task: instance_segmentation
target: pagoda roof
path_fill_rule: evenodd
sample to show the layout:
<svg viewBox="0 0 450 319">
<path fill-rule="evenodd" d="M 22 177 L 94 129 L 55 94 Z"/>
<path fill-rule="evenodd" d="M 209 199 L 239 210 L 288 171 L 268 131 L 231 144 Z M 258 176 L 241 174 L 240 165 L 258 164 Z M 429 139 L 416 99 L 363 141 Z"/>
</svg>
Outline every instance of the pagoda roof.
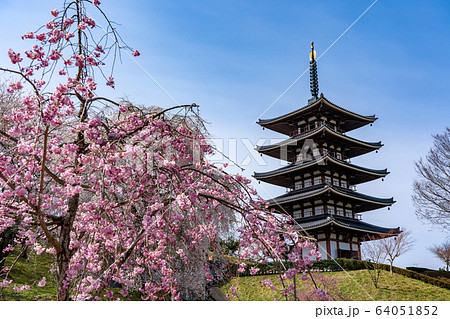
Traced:
<svg viewBox="0 0 450 319">
<path fill-rule="evenodd" d="M 345 132 L 347 132 L 374 122 L 377 118 L 373 115 L 369 116 L 364 116 L 353 112 L 339 106 L 331 102 L 321 94 L 320 98 L 313 102 L 305 106 L 294 111 L 281 116 L 270 119 L 260 119 L 257 123 L 261 126 L 283 134 L 290 135 L 292 128 L 291 124 L 297 120 L 305 119 L 314 116 L 318 117 L 325 116 L 338 120 L 340 124 L 340 128 Z"/>
<path fill-rule="evenodd" d="M 358 204 L 355 210 L 358 213 L 390 206 L 396 202 L 392 198 L 379 198 L 367 195 L 332 185 L 326 184 L 320 185 L 292 191 L 272 199 L 268 200 L 269 204 L 269 208 L 275 208 L 279 207 L 283 209 L 283 205 L 297 202 L 328 194 L 332 195 L 333 197 L 344 198 L 358 203 Z"/>
<path fill-rule="evenodd" d="M 255 172 L 253 176 L 254 178 L 268 183 L 286 187 L 292 187 L 293 181 L 292 174 L 297 174 L 302 171 L 318 166 L 323 167 L 328 167 L 332 166 L 343 171 L 346 171 L 347 181 L 352 185 L 354 185 L 384 177 L 389 173 L 387 169 L 381 170 L 377 170 L 361 167 L 335 158 L 329 155 L 323 155 L 311 160 L 300 162 L 296 162 L 275 170 L 259 173 Z"/>
<path fill-rule="evenodd" d="M 328 142 L 336 141 L 342 145 L 344 145 L 349 148 L 346 152 L 347 157 L 354 157 L 379 149 L 384 145 L 380 142 L 365 142 L 338 132 L 334 130 L 325 124 L 323 124 L 313 130 L 306 132 L 271 145 L 256 146 L 256 150 L 261 153 L 277 158 L 281 158 L 280 150 L 282 146 L 296 150 L 295 149 L 302 146 L 301 142 L 307 139 L 315 139 L 315 143 L 319 140 L 326 140 Z"/>
<path fill-rule="evenodd" d="M 314 230 L 328 226 L 335 225 L 335 226 L 350 230 L 379 235 L 382 234 L 398 234 L 401 230 L 398 228 L 387 228 L 378 226 L 371 224 L 355 219 L 325 214 L 320 215 L 301 219 L 297 221 L 296 229 L 297 228 L 302 231 L 309 231 Z"/>
</svg>

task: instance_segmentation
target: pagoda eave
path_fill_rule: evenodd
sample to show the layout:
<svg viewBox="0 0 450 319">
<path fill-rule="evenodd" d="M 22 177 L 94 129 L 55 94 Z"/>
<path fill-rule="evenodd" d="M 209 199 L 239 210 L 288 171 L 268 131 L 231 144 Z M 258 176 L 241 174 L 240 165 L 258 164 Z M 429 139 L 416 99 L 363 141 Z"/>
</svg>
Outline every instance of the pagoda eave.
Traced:
<svg viewBox="0 0 450 319">
<path fill-rule="evenodd" d="M 286 160 L 293 154 L 297 148 L 302 147 L 304 142 L 309 139 L 311 139 L 316 143 L 325 140 L 329 142 L 337 143 L 346 149 L 346 153 L 349 158 L 355 157 L 379 149 L 384 145 L 380 142 L 367 142 L 356 139 L 335 131 L 326 125 L 321 125 L 321 126 L 313 130 L 290 138 L 274 144 L 268 145 L 256 146 L 256 151 L 275 158 Z M 281 158 L 287 156 L 288 158 Z"/>
<path fill-rule="evenodd" d="M 341 229 L 358 233 L 364 241 L 364 235 L 377 236 L 394 236 L 401 232 L 399 228 L 386 228 L 367 223 L 357 220 L 336 216 L 326 214 L 326 215 L 315 216 L 302 219 L 304 220 L 296 222 L 296 228 L 301 231 L 305 232 L 322 230 L 327 229 L 332 229 L 336 230 Z"/>
<path fill-rule="evenodd" d="M 312 200 L 316 198 L 323 198 L 325 197 L 343 199 L 353 202 L 355 205 L 355 212 L 358 213 L 369 211 L 385 207 L 389 207 L 396 202 L 391 198 L 379 198 L 366 195 L 331 185 L 327 184 L 321 184 L 323 185 L 314 186 L 307 189 L 296 190 L 269 200 L 268 199 L 269 208 L 274 208 L 275 210 L 288 211 L 290 210 L 290 206 L 296 203 L 307 200 Z"/>
<path fill-rule="evenodd" d="M 294 179 L 293 176 L 308 170 L 315 169 L 328 169 L 332 168 L 345 173 L 348 177 L 348 181 L 351 185 L 355 185 L 384 177 L 390 173 L 386 169 L 382 170 L 374 170 L 354 165 L 327 155 L 323 155 L 312 160 L 294 163 L 272 171 L 260 173 L 255 172 L 253 176 L 255 179 L 276 185 L 291 188 Z"/>
<path fill-rule="evenodd" d="M 303 118 L 311 116 L 316 116 L 320 111 L 320 114 L 328 114 L 332 117 L 338 117 L 346 121 L 342 123 L 341 127 L 343 131 L 347 132 L 372 123 L 377 119 L 375 115 L 369 116 L 364 116 L 345 109 L 331 102 L 321 95 L 321 97 L 314 102 L 294 111 L 278 117 L 270 119 L 261 119 L 257 122 L 260 126 L 287 135 L 291 135 L 291 130 L 290 128 L 297 119 Z"/>
</svg>

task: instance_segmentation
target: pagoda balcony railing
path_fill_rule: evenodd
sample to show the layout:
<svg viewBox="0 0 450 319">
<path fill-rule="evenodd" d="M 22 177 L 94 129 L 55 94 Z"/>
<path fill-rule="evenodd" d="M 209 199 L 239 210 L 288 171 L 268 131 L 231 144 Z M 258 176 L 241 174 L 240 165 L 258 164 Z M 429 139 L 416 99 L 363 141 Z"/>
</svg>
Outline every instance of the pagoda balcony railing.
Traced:
<svg viewBox="0 0 450 319">
<path fill-rule="evenodd" d="M 314 156 L 309 155 L 306 159 L 303 160 L 297 159 L 297 155 L 296 155 L 287 160 L 288 164 L 292 164 L 294 163 L 301 162 L 299 163 L 311 161 L 317 158 L 327 155 L 338 161 L 349 164 L 351 164 L 351 162 L 349 158 L 339 158 L 335 155 L 331 153 L 326 153 L 322 152 L 318 155 L 314 155 Z"/>
<path fill-rule="evenodd" d="M 335 216 L 344 217 L 348 219 L 357 220 L 362 220 L 362 214 L 354 214 L 354 217 L 344 216 L 338 215 L 335 213 L 321 213 L 317 214 L 317 212 L 314 216 Z M 305 217 L 297 216 L 292 218 L 297 221 L 301 221 L 306 218 L 311 217 L 313 217 L 311 216 Z"/>
<path fill-rule="evenodd" d="M 342 156 L 342 152 L 340 158 L 337 157 L 336 152 L 330 152 L 326 151 L 328 152 L 323 152 L 323 155 L 327 155 L 331 157 L 336 160 L 341 162 L 350 164 L 351 162 L 349 158 L 346 158 Z"/>
<path fill-rule="evenodd" d="M 356 185 L 348 185 L 348 187 L 346 187 L 335 185 L 332 183 L 327 181 L 327 182 L 324 183 L 327 184 L 327 185 L 335 187 L 346 190 L 356 191 Z"/>
<path fill-rule="evenodd" d="M 323 126 L 325 126 L 341 134 L 345 135 L 345 131 L 341 129 L 337 128 L 338 127 L 334 125 L 330 125 L 326 123 L 322 123 L 322 124 L 315 126 L 308 126 L 306 129 L 299 132 L 298 129 L 291 131 L 292 132 L 288 135 L 291 137 L 294 137 L 303 135 L 322 127 Z"/>
<path fill-rule="evenodd" d="M 306 187 L 295 188 L 287 187 L 285 189 L 286 193 L 293 192 L 291 191 L 297 190 L 311 188 L 320 185 L 327 185 L 331 186 L 348 191 L 349 190 L 354 191 L 358 190 L 357 189 L 356 185 L 350 185 L 347 187 L 346 187 L 335 185 L 333 183 L 326 181 L 326 182 L 318 184 L 306 186 Z"/>
</svg>

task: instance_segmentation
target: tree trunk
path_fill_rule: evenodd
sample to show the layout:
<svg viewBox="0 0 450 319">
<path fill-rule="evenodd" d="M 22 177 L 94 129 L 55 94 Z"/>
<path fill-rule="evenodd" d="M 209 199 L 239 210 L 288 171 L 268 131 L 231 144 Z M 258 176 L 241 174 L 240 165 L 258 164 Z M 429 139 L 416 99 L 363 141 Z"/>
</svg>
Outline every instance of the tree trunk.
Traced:
<svg viewBox="0 0 450 319">
<path fill-rule="evenodd" d="M 393 274 L 393 261 L 390 261 L 390 274 Z"/>
<path fill-rule="evenodd" d="M 62 250 L 58 252 L 56 257 L 57 265 L 57 301 L 65 301 L 69 300 L 69 284 L 66 280 L 67 276 L 67 272 L 69 269 L 69 265 L 73 252 L 69 249 L 70 243 L 70 234 L 75 216 L 78 209 L 79 201 L 79 193 L 69 199 L 67 215 L 64 217 L 60 232 L 59 241 Z"/>
<path fill-rule="evenodd" d="M 67 253 L 64 248 L 63 251 L 59 253 L 57 253 L 57 258 L 56 256 L 57 262 L 57 300 L 60 301 L 65 301 L 69 300 L 69 287 L 68 283 L 65 282 L 67 272 L 69 268 L 69 263 L 70 259 L 68 257 Z"/>
</svg>

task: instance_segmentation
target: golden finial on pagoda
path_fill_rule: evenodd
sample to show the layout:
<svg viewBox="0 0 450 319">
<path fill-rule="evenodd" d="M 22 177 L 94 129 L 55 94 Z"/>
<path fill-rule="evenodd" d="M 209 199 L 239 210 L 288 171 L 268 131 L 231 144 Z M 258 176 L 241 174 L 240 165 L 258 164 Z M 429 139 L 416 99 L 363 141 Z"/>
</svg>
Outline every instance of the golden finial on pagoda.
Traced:
<svg viewBox="0 0 450 319">
<path fill-rule="evenodd" d="M 316 53 L 314 49 L 314 43 L 312 40 L 311 45 L 310 60 L 315 60 L 316 58 Z"/>
</svg>

